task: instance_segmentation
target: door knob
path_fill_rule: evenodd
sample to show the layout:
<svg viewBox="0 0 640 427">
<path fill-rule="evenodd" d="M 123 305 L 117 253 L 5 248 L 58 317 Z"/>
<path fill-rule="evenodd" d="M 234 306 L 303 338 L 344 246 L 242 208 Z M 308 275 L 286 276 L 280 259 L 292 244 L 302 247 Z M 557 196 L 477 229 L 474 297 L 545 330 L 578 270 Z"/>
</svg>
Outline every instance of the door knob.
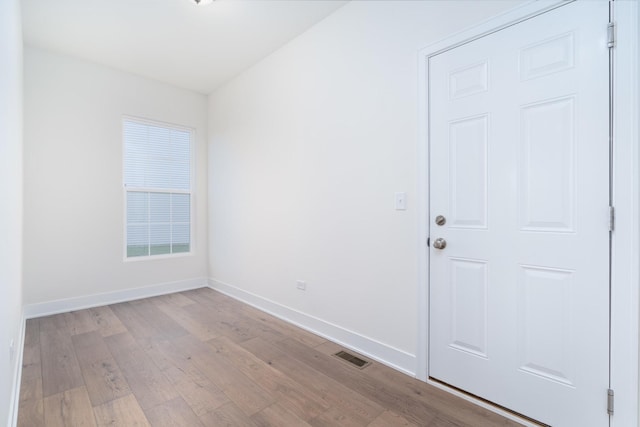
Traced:
<svg viewBox="0 0 640 427">
<path fill-rule="evenodd" d="M 436 249 L 443 250 L 446 246 L 446 240 L 442 238 L 438 238 L 434 241 L 433 246 Z"/>
</svg>

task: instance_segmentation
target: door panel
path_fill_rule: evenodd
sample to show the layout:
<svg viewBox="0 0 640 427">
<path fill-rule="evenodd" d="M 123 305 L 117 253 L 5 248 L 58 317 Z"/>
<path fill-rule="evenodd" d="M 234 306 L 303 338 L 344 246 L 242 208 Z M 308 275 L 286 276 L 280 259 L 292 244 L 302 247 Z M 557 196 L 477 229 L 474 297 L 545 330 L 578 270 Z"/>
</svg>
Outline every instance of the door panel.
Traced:
<svg viewBox="0 0 640 427">
<path fill-rule="evenodd" d="M 574 2 L 435 56 L 429 59 L 430 219 L 431 240 L 446 239 L 445 249 L 430 248 L 430 309 L 429 376 L 541 421 L 556 426 L 607 426 L 606 391 L 608 387 L 609 339 L 609 241 L 608 218 L 609 181 L 608 114 L 608 51 L 606 46 L 607 2 Z M 444 225 L 435 224 L 437 214 L 447 217 Z"/>
<path fill-rule="evenodd" d="M 575 192 L 576 152 L 576 142 L 574 132 L 576 125 L 574 110 L 575 97 L 571 96 L 563 98 L 544 101 L 521 107 L 520 165 L 521 177 L 519 182 L 521 231 L 574 232 L 576 196 Z"/>
<path fill-rule="evenodd" d="M 480 228 L 485 229 L 487 225 L 487 208 L 488 204 L 487 195 L 487 145 L 488 115 L 482 115 L 477 117 L 467 118 L 453 122 L 449 125 L 450 151 L 449 155 L 450 161 L 451 199 L 450 197 L 451 226 L 458 228 Z"/>
<path fill-rule="evenodd" d="M 571 320 L 572 320 L 571 300 L 574 284 L 574 271 L 530 266 L 520 266 L 520 277 L 518 290 L 520 307 L 518 344 L 520 370 L 574 387 L 573 359 L 571 350 L 572 336 Z"/>
<path fill-rule="evenodd" d="M 485 358 L 487 357 L 487 261 L 463 259 L 449 259 L 452 293 L 452 299 L 451 304 L 453 320 L 452 325 L 452 336 L 451 347 Z"/>
</svg>

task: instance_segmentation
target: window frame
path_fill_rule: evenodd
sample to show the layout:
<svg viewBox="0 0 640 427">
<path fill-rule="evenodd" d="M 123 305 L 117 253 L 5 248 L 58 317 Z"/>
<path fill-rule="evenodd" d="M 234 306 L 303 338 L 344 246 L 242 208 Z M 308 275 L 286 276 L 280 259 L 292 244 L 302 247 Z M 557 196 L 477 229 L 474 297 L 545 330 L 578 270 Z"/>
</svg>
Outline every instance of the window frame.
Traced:
<svg viewBox="0 0 640 427">
<path fill-rule="evenodd" d="M 195 238 L 195 201 L 196 197 L 195 166 L 195 151 L 196 129 L 188 126 L 157 120 L 128 115 L 122 115 L 121 120 L 121 137 L 122 159 L 121 179 L 123 208 L 123 235 L 122 253 L 124 262 L 133 262 L 179 258 L 183 257 L 194 256 L 196 251 Z M 126 144 L 125 136 L 125 121 L 148 125 L 174 129 L 189 132 L 189 145 L 190 153 L 189 164 L 190 172 L 189 170 L 190 190 L 158 188 L 140 187 L 127 187 L 125 180 Z M 138 256 L 128 256 L 128 218 L 127 214 L 128 202 L 128 192 L 164 193 L 175 194 L 189 194 L 189 251 L 185 252 L 162 254 L 150 254 Z"/>
</svg>

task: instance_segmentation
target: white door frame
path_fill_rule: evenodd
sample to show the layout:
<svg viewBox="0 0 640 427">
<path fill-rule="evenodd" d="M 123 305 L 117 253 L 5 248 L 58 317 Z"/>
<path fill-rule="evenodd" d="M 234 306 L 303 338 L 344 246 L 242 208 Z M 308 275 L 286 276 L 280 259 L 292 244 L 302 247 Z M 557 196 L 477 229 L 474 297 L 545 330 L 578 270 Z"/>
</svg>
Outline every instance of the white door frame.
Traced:
<svg viewBox="0 0 640 427">
<path fill-rule="evenodd" d="M 637 0 L 614 0 L 613 19 L 616 25 L 616 44 L 614 53 L 613 122 L 614 139 L 613 160 L 613 195 L 616 218 L 612 245 L 611 348 L 611 387 L 615 393 L 614 414 L 611 418 L 611 427 L 639 426 L 639 369 L 640 257 L 640 155 L 639 142 L 640 88 L 638 84 L 640 47 L 639 38 L 640 6 Z M 430 56 L 501 29 L 567 3 L 563 1 L 532 1 L 422 49 L 418 55 L 419 119 L 418 174 L 418 250 L 419 282 L 417 299 L 418 303 L 418 346 L 416 354 L 416 377 L 452 392 L 510 418 L 515 418 L 510 413 L 498 410 L 482 401 L 429 381 L 428 368 L 428 320 L 429 252 L 426 244 L 429 233 L 429 178 L 428 173 L 429 157 L 428 124 L 428 60 Z M 603 390 L 603 402 L 607 396 Z M 606 37 L 606 27 L 602 35 Z"/>
</svg>

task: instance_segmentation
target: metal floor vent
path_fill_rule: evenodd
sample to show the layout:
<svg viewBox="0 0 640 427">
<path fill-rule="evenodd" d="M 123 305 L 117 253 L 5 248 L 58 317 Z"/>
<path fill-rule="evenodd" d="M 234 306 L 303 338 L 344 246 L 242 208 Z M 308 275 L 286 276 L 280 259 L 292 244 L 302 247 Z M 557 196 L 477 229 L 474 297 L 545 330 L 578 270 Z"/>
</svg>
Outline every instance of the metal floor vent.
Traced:
<svg viewBox="0 0 640 427">
<path fill-rule="evenodd" d="M 345 351 L 339 351 L 333 355 L 342 359 L 352 364 L 360 369 L 363 369 L 372 363 L 362 359 Z"/>
</svg>

